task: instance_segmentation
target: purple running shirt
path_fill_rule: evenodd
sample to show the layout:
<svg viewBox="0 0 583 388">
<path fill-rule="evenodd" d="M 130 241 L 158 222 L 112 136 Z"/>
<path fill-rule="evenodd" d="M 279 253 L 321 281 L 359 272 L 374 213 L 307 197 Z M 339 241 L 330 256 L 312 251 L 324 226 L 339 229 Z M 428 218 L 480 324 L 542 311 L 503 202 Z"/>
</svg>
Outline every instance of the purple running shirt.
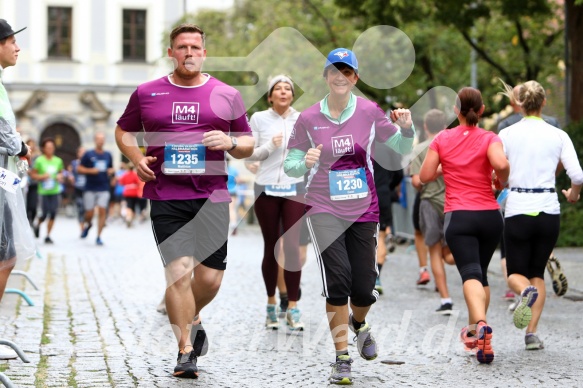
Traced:
<svg viewBox="0 0 583 388">
<path fill-rule="evenodd" d="M 117 123 L 125 132 L 145 132 L 144 139 L 147 144 L 146 155 L 157 157 L 157 161 L 148 166 L 157 175 L 154 181 L 146 182 L 143 193 L 144 197 L 153 200 L 181 200 L 209 198 L 214 202 L 229 202 L 231 198 L 227 190 L 226 151 L 212 151 L 201 145 L 204 132 L 219 130 L 231 136 L 252 135 L 241 96 L 236 89 L 206 74 L 208 79 L 204 84 L 193 87 L 185 87 L 172 84 L 167 76 L 140 85 L 131 96 L 125 111 Z"/>
<path fill-rule="evenodd" d="M 356 108 L 351 117 L 341 123 L 331 120 L 321 112 L 321 101 L 301 113 L 296 123 L 288 144 L 289 149 L 295 148 L 305 152 L 322 144 L 323 146 L 319 162 L 311 169 L 307 186 L 306 202 L 310 214 L 329 213 L 339 218 L 355 222 L 379 222 L 379 209 L 373 174 L 374 141 L 384 143 L 399 130 L 386 116 L 384 111 L 375 103 L 357 96 Z"/>
</svg>

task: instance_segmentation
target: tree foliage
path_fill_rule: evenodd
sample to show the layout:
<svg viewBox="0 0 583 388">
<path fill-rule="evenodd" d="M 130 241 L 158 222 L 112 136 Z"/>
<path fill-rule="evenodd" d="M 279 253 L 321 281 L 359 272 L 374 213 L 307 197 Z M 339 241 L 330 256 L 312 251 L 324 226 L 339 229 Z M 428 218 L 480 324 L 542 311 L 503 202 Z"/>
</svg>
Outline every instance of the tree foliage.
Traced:
<svg viewBox="0 0 583 388">
<path fill-rule="evenodd" d="M 432 86 L 436 74 L 449 79 L 443 84 L 455 89 L 470 84 L 470 49 L 474 49 L 478 56 L 478 85 L 485 97 L 487 108 L 486 115 L 500 110 L 507 102 L 496 97 L 500 85 L 496 78 L 500 78 L 512 85 L 536 78 L 551 93 L 560 71 L 558 65 L 564 53 L 562 36 L 564 27 L 562 6 L 555 1 L 539 0 L 439 0 L 419 2 L 407 2 L 396 0 L 367 0 L 361 3 L 348 0 L 335 0 L 336 4 L 343 9 L 343 16 L 360 17 L 361 27 L 380 24 L 394 24 L 403 29 L 414 38 L 418 64 L 428 83 L 428 87 Z M 427 37 L 416 33 L 419 28 L 429 30 Z M 436 50 L 441 40 L 447 50 Z M 452 53 L 461 60 L 452 63 Z M 445 77 L 443 64 L 455 65 L 445 68 Z"/>
<path fill-rule="evenodd" d="M 508 102 L 496 94 L 500 91 L 499 78 L 512 85 L 531 79 L 541 82 L 549 94 L 551 110 L 565 73 L 561 65 L 564 53 L 564 21 L 563 4 L 553 0 L 439 0 L 416 2 L 400 0 L 365 0 L 358 2 L 350 0 L 237 0 L 233 9 L 226 11 L 203 11 L 185 16 L 182 21 L 196 22 L 207 31 L 207 49 L 210 56 L 246 56 L 278 27 L 292 27 L 298 30 L 323 54 L 336 47 L 351 48 L 358 36 L 369 27 L 380 25 L 390 25 L 402 29 L 414 43 L 417 64 L 408 80 L 393 89 L 376 89 L 359 81 L 358 88 L 381 105 L 412 106 L 423 93 L 435 86 L 442 85 L 456 90 L 470 84 L 471 61 L 470 54 L 472 47 L 477 54 L 478 82 L 487 106 L 486 116 L 502 110 Z M 257 81 L 251 73 L 215 73 L 218 77 L 232 84 L 252 84 Z M 262 109 L 267 105 L 263 102 L 251 109 Z M 559 115 L 563 112 L 547 110 L 548 114 Z M 583 0 L 565 0 L 579 3 Z"/>
<path fill-rule="evenodd" d="M 196 23 L 202 27 L 207 35 L 206 47 L 208 56 L 246 57 L 271 34 L 280 27 L 292 27 L 296 29 L 324 55 L 334 48 L 339 47 L 350 47 L 359 33 L 350 23 L 340 17 L 332 0 L 316 0 L 282 1 L 274 2 L 270 0 L 242 0 L 236 1 L 233 9 L 224 11 L 204 10 L 194 14 L 188 14 L 176 23 L 187 22 Z M 252 73 L 209 72 L 218 78 L 232 85 L 252 85 L 258 81 Z M 263 99 L 250 109 L 251 112 L 267 108 L 267 102 Z M 324 87 L 323 81 L 321 85 L 304 85 L 304 87 Z M 292 78 L 296 78 L 297 74 L 292 74 Z M 301 96 L 302 90 L 296 90 Z M 275 62 L 278 58 L 272 58 Z M 303 49 L 298 46 L 297 50 Z"/>
</svg>

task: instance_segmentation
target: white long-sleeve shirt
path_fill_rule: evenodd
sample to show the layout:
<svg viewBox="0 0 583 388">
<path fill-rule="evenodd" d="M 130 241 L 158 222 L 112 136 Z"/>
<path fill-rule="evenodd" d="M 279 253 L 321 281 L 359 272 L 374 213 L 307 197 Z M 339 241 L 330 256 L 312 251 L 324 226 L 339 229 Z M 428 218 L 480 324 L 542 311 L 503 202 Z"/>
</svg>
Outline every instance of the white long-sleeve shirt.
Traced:
<svg viewBox="0 0 583 388">
<path fill-rule="evenodd" d="M 548 124 L 540 118 L 530 116 L 525 118 L 513 125 L 502 130 L 499 135 L 503 142 L 504 148 L 510 164 L 509 187 L 530 189 L 537 188 L 555 188 L 555 175 L 558 163 L 562 162 L 568 176 L 574 184 L 583 184 L 583 171 L 579 163 L 572 141 L 564 131 Z M 544 212 L 548 214 L 560 214 L 560 207 L 557 193 L 529 193 L 510 191 L 507 200 L 505 211 L 506 218 L 521 214 Z"/>
<path fill-rule="evenodd" d="M 288 115 L 284 118 L 271 108 L 253 114 L 250 120 L 250 124 L 255 141 L 256 147 L 252 156 L 247 159 L 247 161 L 261 161 L 260 166 L 257 172 L 255 182 L 260 185 L 279 185 L 303 182 L 303 177 L 293 178 L 286 175 L 283 170 L 283 163 L 288 153 L 287 146 L 288 142 L 296 121 L 299 116 L 299 112 L 292 108 Z M 281 132 L 282 134 L 282 146 L 276 147 L 272 141 L 273 136 Z"/>
</svg>

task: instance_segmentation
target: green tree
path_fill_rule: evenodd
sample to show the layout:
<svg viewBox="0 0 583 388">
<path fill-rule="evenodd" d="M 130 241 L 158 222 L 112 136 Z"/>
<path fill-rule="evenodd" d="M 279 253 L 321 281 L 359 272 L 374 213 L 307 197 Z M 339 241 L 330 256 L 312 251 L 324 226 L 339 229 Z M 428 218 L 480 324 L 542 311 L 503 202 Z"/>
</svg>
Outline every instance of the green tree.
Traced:
<svg viewBox="0 0 583 388">
<path fill-rule="evenodd" d="M 380 24 L 394 24 L 413 36 L 417 55 L 417 63 L 428 82 L 425 90 L 432 86 L 437 73 L 448 80 L 441 84 L 456 89 L 470 82 L 469 51 L 473 48 L 478 56 L 479 75 L 478 84 L 487 102 L 486 116 L 501 109 L 506 103 L 495 96 L 499 90 L 498 76 L 511 85 L 531 79 L 538 79 L 547 89 L 552 90 L 550 81 L 561 72 L 557 65 L 563 56 L 562 34 L 564 29 L 562 6 L 555 1 L 537 0 L 442 0 L 419 2 L 404 2 L 400 0 L 366 0 L 362 2 L 354 2 L 350 0 L 334 0 L 346 17 L 358 17 L 363 27 Z M 415 33 L 416 29 L 425 28 L 430 30 L 425 38 Z M 442 47 L 440 40 L 447 50 L 436 50 L 435 47 Z M 443 71 L 443 64 L 453 65 Z M 452 55 L 461 59 L 453 59 Z"/>
<path fill-rule="evenodd" d="M 352 24 L 339 17 L 337 9 L 332 0 L 318 0 L 284 1 L 274 2 L 270 0 L 241 0 L 235 2 L 233 9 L 224 11 L 204 10 L 194 14 L 188 14 L 176 23 L 187 22 L 196 23 L 204 29 L 207 35 L 206 47 L 209 57 L 245 57 L 255 49 L 271 34 L 280 27 L 292 27 L 296 29 L 324 55 L 335 47 L 351 46 L 358 35 Z M 233 85 L 254 85 L 258 78 L 251 72 L 211 72 L 210 73 L 223 81 Z M 250 113 L 268 107 L 264 97 L 254 106 L 250 107 Z M 278 64 L 278 56 L 268 59 L 273 62 L 273 75 L 277 74 Z M 325 88 L 323 81 L 321 84 L 301 84 L 305 88 Z M 292 78 L 301 79 L 303 74 L 292 74 Z M 302 94 L 302 90 L 297 90 L 296 98 Z M 290 51 L 295 49 L 291 46 Z"/>
<path fill-rule="evenodd" d="M 571 119 L 575 122 L 579 122 L 583 121 L 583 93 L 583 0 L 565 0 L 567 12 L 568 37 L 570 52 L 569 64 L 568 68 L 571 72 L 570 99 L 570 105 L 569 114 Z"/>
</svg>

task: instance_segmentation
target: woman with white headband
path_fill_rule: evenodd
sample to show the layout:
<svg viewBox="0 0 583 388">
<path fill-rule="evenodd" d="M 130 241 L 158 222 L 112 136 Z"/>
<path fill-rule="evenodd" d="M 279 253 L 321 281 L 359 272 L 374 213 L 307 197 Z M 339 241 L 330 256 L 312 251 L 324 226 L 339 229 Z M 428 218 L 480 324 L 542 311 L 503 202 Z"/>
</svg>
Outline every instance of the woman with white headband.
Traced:
<svg viewBox="0 0 583 388">
<path fill-rule="evenodd" d="M 256 147 L 253 155 L 246 161 L 260 161 L 255 180 L 255 198 L 254 208 L 264 239 L 264 256 L 262 264 L 262 271 L 267 293 L 267 310 L 266 327 L 272 329 L 279 328 L 278 313 L 275 294 L 280 264 L 284 269 L 284 278 L 287 289 L 288 305 L 286 316 L 287 325 L 293 330 L 303 330 L 304 325 L 301 321 L 301 315 L 297 305 L 301 275 L 300 250 L 300 221 L 304 213 L 304 203 L 305 185 L 302 177 L 293 178 L 286 175 L 283 169 L 284 161 L 288 153 L 287 144 L 299 114 L 291 105 L 294 97 L 294 85 L 290 78 L 284 75 L 277 75 L 270 80 L 268 86 L 268 98 L 271 108 L 253 114 L 250 123 L 255 140 Z M 276 256 L 282 242 L 285 260 Z"/>
</svg>

